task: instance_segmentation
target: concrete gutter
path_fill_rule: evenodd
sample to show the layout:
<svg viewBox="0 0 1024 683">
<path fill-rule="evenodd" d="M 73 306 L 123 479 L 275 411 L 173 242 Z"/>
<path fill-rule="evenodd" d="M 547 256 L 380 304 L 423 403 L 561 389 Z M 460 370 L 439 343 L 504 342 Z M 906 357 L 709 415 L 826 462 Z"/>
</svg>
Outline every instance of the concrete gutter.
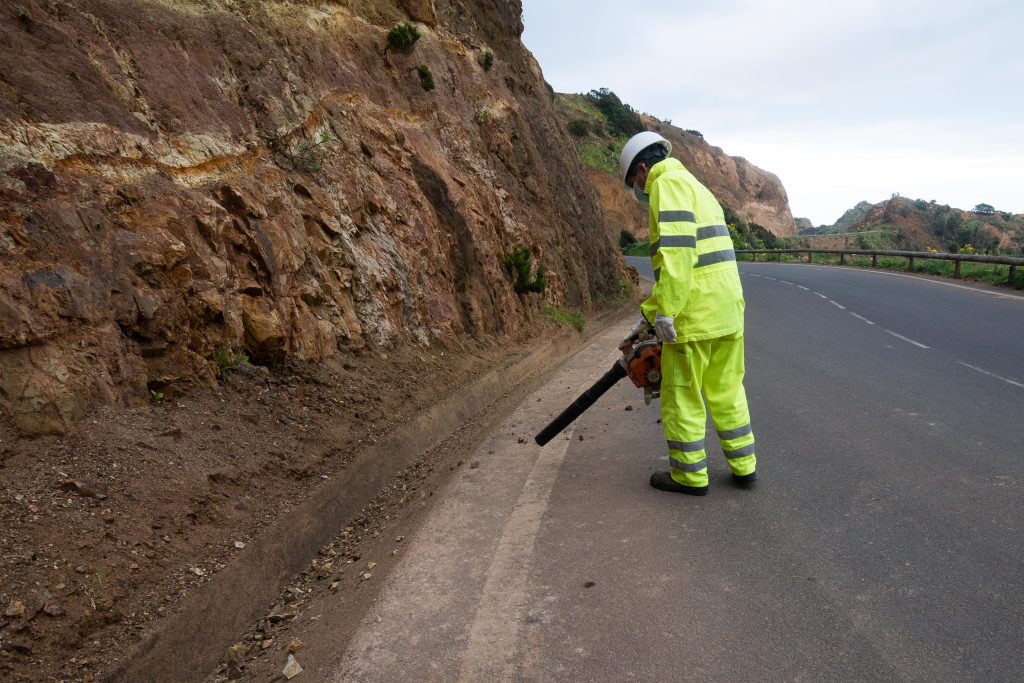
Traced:
<svg viewBox="0 0 1024 683">
<path fill-rule="evenodd" d="M 637 309 L 637 302 L 633 301 L 599 315 L 569 349 L 563 337 L 543 342 L 531 351 L 490 372 L 411 421 L 391 437 L 368 448 L 355 463 L 324 483 L 315 495 L 274 524 L 211 581 L 191 592 L 177 612 L 166 617 L 104 680 L 108 681 L 151 681 L 187 683 L 205 678 L 215 669 L 235 640 L 266 613 L 292 578 L 306 568 L 320 550 L 390 482 L 424 454 L 507 393 L 523 384 L 524 379 L 562 362 L 585 345 L 589 339 Z"/>
</svg>

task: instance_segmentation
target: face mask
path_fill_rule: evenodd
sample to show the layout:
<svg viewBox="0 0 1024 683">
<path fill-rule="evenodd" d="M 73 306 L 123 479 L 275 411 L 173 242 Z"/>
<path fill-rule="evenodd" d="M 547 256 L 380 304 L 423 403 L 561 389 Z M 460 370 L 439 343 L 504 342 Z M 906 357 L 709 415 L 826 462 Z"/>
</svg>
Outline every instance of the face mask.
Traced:
<svg viewBox="0 0 1024 683">
<path fill-rule="evenodd" d="M 636 198 L 641 204 L 645 206 L 649 205 L 650 196 L 641 189 L 635 186 L 632 188 L 634 194 Z"/>
</svg>

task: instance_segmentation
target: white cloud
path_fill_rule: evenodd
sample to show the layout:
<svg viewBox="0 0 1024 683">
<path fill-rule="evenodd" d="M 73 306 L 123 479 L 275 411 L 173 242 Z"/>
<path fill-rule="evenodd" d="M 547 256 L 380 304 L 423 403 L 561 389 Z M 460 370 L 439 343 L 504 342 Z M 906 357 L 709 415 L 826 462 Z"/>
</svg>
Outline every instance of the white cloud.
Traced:
<svg viewBox="0 0 1024 683">
<path fill-rule="evenodd" d="M 621 3 L 525 0 L 526 43 L 535 53 L 555 89 L 579 92 L 606 85 L 639 109 L 704 132 L 709 141 L 780 175 L 787 188 L 795 214 L 828 223 L 860 199 L 878 200 L 896 192 L 966 207 L 985 200 L 1005 210 L 1024 211 L 1024 194 L 1012 186 L 1024 176 L 1024 66 L 1017 33 L 1024 22 L 1024 8 L 1004 0 L 865 1 L 840 4 L 806 0 L 727 0 L 716 3 L 651 1 L 626 14 Z"/>
</svg>

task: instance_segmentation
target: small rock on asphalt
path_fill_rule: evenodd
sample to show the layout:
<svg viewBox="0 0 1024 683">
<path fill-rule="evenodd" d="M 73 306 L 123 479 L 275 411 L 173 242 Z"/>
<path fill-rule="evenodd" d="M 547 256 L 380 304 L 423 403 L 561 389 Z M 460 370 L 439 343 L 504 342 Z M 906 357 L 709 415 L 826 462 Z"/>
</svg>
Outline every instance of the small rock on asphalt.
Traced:
<svg viewBox="0 0 1024 683">
<path fill-rule="evenodd" d="M 625 411 L 633 411 L 633 407 L 632 405 L 629 405 L 625 406 Z"/>
<path fill-rule="evenodd" d="M 589 581 L 584 584 L 585 589 L 586 588 L 591 588 L 595 586 L 597 582 L 591 581 Z"/>
</svg>

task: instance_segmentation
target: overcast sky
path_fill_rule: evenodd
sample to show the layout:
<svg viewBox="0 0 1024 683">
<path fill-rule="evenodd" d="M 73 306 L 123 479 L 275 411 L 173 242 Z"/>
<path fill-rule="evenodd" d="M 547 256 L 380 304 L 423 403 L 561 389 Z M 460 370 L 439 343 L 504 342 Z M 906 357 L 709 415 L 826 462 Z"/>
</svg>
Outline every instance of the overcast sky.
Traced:
<svg viewBox="0 0 1024 683">
<path fill-rule="evenodd" d="M 524 0 L 525 44 L 537 57 L 549 82 L 560 92 L 582 92 L 606 86 L 639 110 L 703 132 L 709 142 L 782 177 L 795 216 L 809 217 L 815 224 L 831 223 L 860 200 L 879 201 L 897 193 L 969 209 L 984 201 L 1000 209 L 1024 214 L 1024 5 L 1020 0 L 863 0 L 838 4 L 819 0 L 652 0 L 630 3 L 602 0 Z"/>
</svg>

